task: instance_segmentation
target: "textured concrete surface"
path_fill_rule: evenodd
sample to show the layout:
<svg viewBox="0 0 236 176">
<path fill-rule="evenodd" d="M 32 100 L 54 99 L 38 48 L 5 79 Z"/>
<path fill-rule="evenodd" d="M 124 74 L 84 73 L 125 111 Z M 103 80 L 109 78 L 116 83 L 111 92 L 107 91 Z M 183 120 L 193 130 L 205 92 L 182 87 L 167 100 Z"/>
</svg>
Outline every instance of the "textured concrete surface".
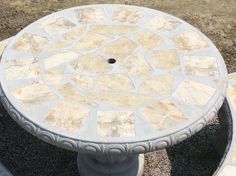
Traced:
<svg viewBox="0 0 236 176">
<path fill-rule="evenodd" d="M 15 34 L 30 23 L 43 16 L 62 9 L 78 5 L 98 3 L 123 3 L 144 6 L 164 11 L 181 18 L 198 28 L 210 38 L 216 45 L 222 54 L 226 62 L 229 72 L 236 72 L 236 23 L 235 19 L 236 13 L 236 1 L 232 0 L 214 0 L 216 1 L 206 0 L 195 1 L 187 0 L 161 0 L 157 1 L 139 0 L 111 0 L 107 1 L 103 0 L 96 1 L 74 0 L 69 1 L 63 0 L 53 0 L 49 1 L 43 0 L 14 0 L 0 0 L 0 41 Z M 25 131 L 10 118 L 5 111 L 1 107 L 0 124 L 0 159 L 11 171 L 16 176 L 69 176 L 78 175 L 76 163 L 77 154 L 76 153 L 60 149 L 42 142 Z M 210 176 L 218 166 L 220 159 L 214 149 L 213 140 L 217 138 L 217 131 L 221 129 L 216 118 L 195 136 L 173 147 L 163 150 L 146 154 L 144 173 L 145 176 L 167 176 L 172 175 L 177 176 L 181 175 L 196 176 Z"/>
</svg>

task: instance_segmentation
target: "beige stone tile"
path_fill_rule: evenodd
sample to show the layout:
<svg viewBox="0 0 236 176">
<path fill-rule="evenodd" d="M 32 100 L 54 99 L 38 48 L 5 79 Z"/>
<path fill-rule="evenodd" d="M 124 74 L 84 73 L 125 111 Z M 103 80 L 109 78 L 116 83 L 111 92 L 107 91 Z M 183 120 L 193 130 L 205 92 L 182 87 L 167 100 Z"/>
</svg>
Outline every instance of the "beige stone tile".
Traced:
<svg viewBox="0 0 236 176">
<path fill-rule="evenodd" d="M 107 75 L 99 76 L 97 80 L 98 85 L 100 89 L 105 90 L 126 90 L 133 89 L 134 87 L 132 80 L 129 78 L 127 74 L 109 74 L 111 75 Z"/>
<path fill-rule="evenodd" d="M 39 64 L 39 62 L 37 58 L 32 58 L 28 59 L 20 59 L 6 60 L 5 63 L 5 71 L 6 79 L 9 80 L 16 80 L 32 78 L 38 77 L 40 73 Z"/>
<path fill-rule="evenodd" d="M 160 37 L 149 31 L 146 30 L 136 33 L 134 37 L 137 42 L 138 42 L 142 49 L 146 50 L 144 51 L 149 51 L 154 49 L 162 45 L 163 43 L 164 45 L 164 40 Z"/>
<path fill-rule="evenodd" d="M 59 86 L 61 82 L 64 75 L 65 68 L 63 67 L 55 67 L 57 68 L 52 68 L 45 71 L 42 75 L 45 80 L 50 84 L 57 87 Z"/>
<path fill-rule="evenodd" d="M 123 37 L 111 43 L 107 46 L 101 50 L 101 51 L 109 57 L 114 58 L 117 60 L 115 61 L 121 62 L 126 59 L 126 58 L 132 54 L 132 53 L 136 48 L 137 47 L 135 43 L 127 38 Z"/>
<path fill-rule="evenodd" d="M 164 130 L 169 128 L 174 127 L 179 124 L 179 123 L 184 121 L 187 120 L 187 119 L 180 109 L 177 108 L 175 104 L 168 100 L 162 100 L 164 101 L 156 102 L 146 107 L 141 109 L 141 112 L 144 118 L 154 127 L 158 130 Z"/>
<path fill-rule="evenodd" d="M 232 73 L 228 74 L 228 77 L 229 81 L 236 81 L 236 72 L 234 73 Z"/>
<path fill-rule="evenodd" d="M 201 83 L 186 79 L 184 79 L 177 88 L 174 93 L 173 96 L 177 98 L 187 104 L 198 106 L 205 106 L 213 95 L 214 95 L 215 91 L 215 89 Z"/>
<path fill-rule="evenodd" d="M 236 84 L 232 85 L 230 84 L 229 83 L 228 88 L 227 94 L 232 105 L 235 111 L 236 111 Z"/>
<path fill-rule="evenodd" d="M 90 90 L 94 88 L 93 82 L 93 78 L 91 76 L 79 75 L 73 74 L 69 74 L 69 79 L 70 79 L 75 83 L 81 87 L 85 89 L 89 89 Z"/>
<path fill-rule="evenodd" d="M 163 15 L 159 16 L 156 16 L 151 19 L 146 25 L 147 28 L 151 28 L 151 29 L 163 32 L 168 31 L 174 30 L 176 28 L 180 25 L 180 21 L 178 21 L 167 16 L 162 16 Z"/>
<path fill-rule="evenodd" d="M 83 35 L 86 30 L 86 25 L 82 25 L 80 26 L 74 30 L 73 31 L 65 32 L 67 33 L 63 34 L 63 38 L 66 40 L 72 41 L 70 40 L 76 40 Z"/>
<path fill-rule="evenodd" d="M 200 35 L 195 32 L 186 32 L 179 35 L 175 36 L 172 38 L 175 43 L 180 50 L 187 51 L 192 51 L 201 49 L 209 47 L 209 46 Z"/>
<path fill-rule="evenodd" d="M 46 58 L 44 58 L 44 63 L 45 69 L 48 69 L 64 63 L 71 61 L 75 59 L 77 55 L 77 53 L 70 51 L 65 52 L 56 54 L 55 54 Z"/>
<path fill-rule="evenodd" d="M 113 35 L 119 36 L 121 35 L 125 35 L 129 33 L 133 32 L 139 29 L 138 26 L 133 26 L 117 25 L 112 26 L 110 25 L 93 25 L 90 27 L 90 31 L 94 32 L 94 33 L 98 32 L 97 33 Z"/>
<path fill-rule="evenodd" d="M 128 70 L 128 72 L 132 75 L 139 77 L 144 77 L 150 74 L 153 70 L 150 65 L 149 65 L 144 57 L 141 53 L 137 52 L 136 52 L 132 54 L 126 61 L 122 63 L 122 67 L 123 67 Z"/>
<path fill-rule="evenodd" d="M 39 54 L 43 48 L 48 42 L 48 39 L 45 37 L 40 36 L 32 34 L 28 34 L 26 33 L 22 35 L 22 37 L 15 42 L 12 48 L 18 50 L 24 51 L 25 52 L 29 52 L 35 54 Z"/>
<path fill-rule="evenodd" d="M 218 69 L 216 61 L 216 58 L 212 57 L 204 56 L 186 56 L 182 59 L 184 59 L 185 71 L 185 73 L 189 75 L 206 76 L 216 76 L 220 73 L 218 73 Z"/>
<path fill-rule="evenodd" d="M 28 112 L 32 111 L 33 108 L 36 108 L 41 105 L 46 103 L 55 98 L 54 94 L 51 91 L 42 81 L 39 81 L 31 83 L 19 88 L 17 88 L 14 90 L 12 92 L 13 97 L 17 99 L 19 102 L 21 107 Z"/>
<path fill-rule="evenodd" d="M 88 118 L 90 113 L 90 109 L 76 105 L 75 104 L 63 101 L 61 102 L 60 102 L 46 118 L 43 123 L 47 123 L 58 128 L 60 128 L 65 130 L 68 132 L 73 133 L 77 130 L 82 126 L 84 121 Z"/>
<path fill-rule="evenodd" d="M 131 111 L 106 111 L 98 111 L 97 114 L 97 133 L 99 136 L 106 137 L 131 137 L 135 136 L 135 116 L 133 112 Z"/>
<path fill-rule="evenodd" d="M 64 49 L 70 46 L 69 45 L 69 44 L 65 42 L 61 41 L 56 41 L 46 50 L 51 52 L 52 51 Z"/>
<path fill-rule="evenodd" d="M 75 89 L 75 87 L 68 83 L 66 84 L 65 84 L 59 88 L 59 94 L 60 92 L 61 96 L 63 96 L 66 101 L 73 103 L 81 103 L 89 105 L 91 105 L 95 103 L 84 94 Z"/>
<path fill-rule="evenodd" d="M 7 44 L 10 42 L 11 38 L 7 38 L 9 39 L 6 39 L 2 41 L 0 41 L 0 56 L 1 56 Z"/>
<path fill-rule="evenodd" d="M 168 50 L 160 51 L 156 51 L 152 53 L 153 62 L 156 68 L 161 69 L 175 70 L 179 70 L 180 68 L 180 62 L 179 58 L 175 49 L 170 49 Z"/>
<path fill-rule="evenodd" d="M 81 71 L 86 71 L 92 73 L 104 73 L 108 72 L 112 70 L 112 66 L 109 64 L 105 58 L 97 54 L 88 54 L 80 57 L 72 63 L 72 67 L 73 66 L 75 70 Z"/>
<path fill-rule="evenodd" d="M 126 92 L 100 92 L 98 93 L 91 93 L 90 92 L 89 97 L 93 98 L 93 99 L 95 102 L 104 104 L 109 105 L 116 107 L 121 107 L 130 108 L 139 107 L 147 104 L 148 103 L 152 102 L 154 100 L 150 97 L 144 96 L 139 94 Z"/>
<path fill-rule="evenodd" d="M 142 93 L 147 94 L 164 95 L 171 94 L 172 92 L 172 88 L 174 80 L 174 77 L 171 75 L 158 75 L 160 76 L 156 76 L 149 79 L 143 80 L 139 88 L 139 92 Z"/>
<path fill-rule="evenodd" d="M 125 7 L 121 7 L 117 9 L 114 12 L 112 19 L 112 21 L 119 22 L 123 22 L 134 23 L 132 24 L 138 23 L 138 22 L 140 19 L 142 15 L 140 11 L 136 9 L 132 8 Z"/>
<path fill-rule="evenodd" d="M 75 24 L 69 20 L 63 17 L 53 17 L 41 22 L 39 25 L 42 29 L 44 29 L 47 33 L 52 34 L 62 33 L 69 29 L 71 29 L 77 25 Z"/>
<path fill-rule="evenodd" d="M 223 170 L 220 172 L 218 176 L 232 176 L 236 175 L 236 166 L 231 165 L 227 165 L 225 166 L 224 166 Z"/>
<path fill-rule="evenodd" d="M 75 46 L 75 49 L 78 51 L 87 51 L 96 49 L 102 46 L 111 40 L 113 38 L 104 35 L 102 34 L 98 34 L 90 32 L 89 32 L 85 34 L 79 41 Z"/>
<path fill-rule="evenodd" d="M 75 11 L 77 17 L 80 23 L 99 23 L 106 22 L 106 16 L 104 10 L 101 8 L 93 8 L 90 7 L 81 9 Z"/>
</svg>

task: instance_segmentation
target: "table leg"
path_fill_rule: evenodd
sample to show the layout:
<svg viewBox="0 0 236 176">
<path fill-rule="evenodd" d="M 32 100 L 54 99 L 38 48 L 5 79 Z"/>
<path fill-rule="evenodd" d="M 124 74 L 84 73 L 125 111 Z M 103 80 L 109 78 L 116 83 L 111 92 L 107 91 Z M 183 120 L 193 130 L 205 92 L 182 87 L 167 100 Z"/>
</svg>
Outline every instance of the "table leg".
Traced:
<svg viewBox="0 0 236 176">
<path fill-rule="evenodd" d="M 79 172 L 81 176 L 142 176 L 143 172 L 144 162 L 144 154 L 136 155 L 100 155 L 80 154 L 79 152 L 77 160 Z"/>
</svg>

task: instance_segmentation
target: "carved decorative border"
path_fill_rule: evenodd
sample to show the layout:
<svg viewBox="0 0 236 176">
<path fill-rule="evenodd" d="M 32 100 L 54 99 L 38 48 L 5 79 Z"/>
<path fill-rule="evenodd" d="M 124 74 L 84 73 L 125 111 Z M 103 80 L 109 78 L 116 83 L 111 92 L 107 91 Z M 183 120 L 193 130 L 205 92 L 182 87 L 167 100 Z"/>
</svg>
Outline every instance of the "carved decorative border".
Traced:
<svg viewBox="0 0 236 176">
<path fill-rule="evenodd" d="M 200 119 L 196 121 L 186 128 L 181 129 L 180 131 L 174 134 L 164 136 L 159 138 L 146 140 L 142 141 L 121 143 L 117 142 L 118 143 L 105 143 L 91 142 L 72 138 L 63 136 L 64 135 L 57 134 L 41 127 L 30 120 L 21 114 L 11 103 L 6 96 L 0 84 L 0 99 L 4 107 L 8 112 L 9 114 L 19 125 L 32 134 L 42 140 L 53 145 L 74 151 L 79 152 L 97 154 L 120 154 L 124 153 L 133 154 L 144 153 L 164 148 L 169 147 L 182 141 L 188 138 L 196 133 L 202 129 L 206 125 L 209 120 L 215 116 L 222 105 L 224 101 L 226 93 L 227 87 L 227 80 L 225 77 L 224 86 L 224 90 L 218 98 L 216 102 L 214 107 L 210 109 L 210 111 Z"/>
</svg>

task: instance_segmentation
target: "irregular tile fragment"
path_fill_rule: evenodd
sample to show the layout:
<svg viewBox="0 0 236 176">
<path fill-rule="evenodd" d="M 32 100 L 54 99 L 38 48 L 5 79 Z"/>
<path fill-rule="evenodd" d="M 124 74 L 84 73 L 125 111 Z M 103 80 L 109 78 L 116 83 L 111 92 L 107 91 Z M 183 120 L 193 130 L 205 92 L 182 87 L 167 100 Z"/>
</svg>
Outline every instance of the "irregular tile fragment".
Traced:
<svg viewBox="0 0 236 176">
<path fill-rule="evenodd" d="M 218 71 L 216 60 L 216 58 L 215 57 L 203 56 L 184 56 L 184 57 L 185 73 L 189 75 L 206 76 L 216 76 L 219 74 Z"/>
<path fill-rule="evenodd" d="M 144 82 L 140 85 L 139 90 L 140 93 L 148 94 L 161 95 L 170 95 L 172 92 L 172 88 L 174 80 L 174 77 L 171 75 L 161 75 L 146 79 L 142 81 Z"/>
<path fill-rule="evenodd" d="M 105 35 L 93 33 L 91 32 L 89 32 L 85 34 L 79 41 L 75 46 L 75 49 L 78 51 L 87 51 L 96 49 L 102 46 L 111 40 L 112 38 Z"/>
<path fill-rule="evenodd" d="M 170 17 L 161 15 L 160 16 L 156 16 L 154 17 L 146 24 L 147 28 L 151 28 L 151 29 L 163 32 L 174 30 L 176 28 L 180 25 L 180 21 L 178 21 Z"/>
<path fill-rule="evenodd" d="M 87 95 L 83 93 L 78 91 L 74 86 L 68 83 L 65 84 L 59 88 L 59 93 L 63 96 L 66 101 L 73 103 L 81 103 L 85 104 L 90 105 L 94 104 L 94 102 L 86 96 Z"/>
<path fill-rule="evenodd" d="M 133 24 L 138 23 L 139 19 L 140 21 L 141 16 L 141 12 L 139 10 L 125 7 L 119 7 L 121 8 L 117 8 L 114 12 L 112 19 L 112 21 L 118 22 L 122 22 L 133 23 Z"/>
<path fill-rule="evenodd" d="M 50 18 L 47 18 L 49 19 L 43 21 L 38 25 L 43 29 L 48 33 L 51 34 L 56 34 L 65 32 L 67 30 L 72 28 L 76 26 L 76 24 L 75 24 L 69 20 L 63 17 L 54 17 Z"/>
<path fill-rule="evenodd" d="M 132 53 L 136 48 L 137 47 L 135 43 L 127 38 L 125 37 L 118 39 L 111 43 L 100 51 L 102 52 L 107 55 L 107 56 L 111 58 L 115 58 L 116 60 L 116 61 L 120 62 L 124 60 L 129 56 L 132 54 Z"/>
<path fill-rule="evenodd" d="M 44 59 L 45 70 L 46 69 L 48 69 L 64 63 L 71 61 L 75 59 L 77 55 L 77 53 L 70 51 L 65 52 L 56 54 L 55 54 Z"/>
<path fill-rule="evenodd" d="M 16 80 L 33 78 L 38 77 L 40 72 L 39 67 L 39 62 L 37 58 L 23 59 L 21 59 L 17 58 L 19 59 L 6 60 L 5 63 L 5 69 L 6 79 L 9 80 Z"/>
<path fill-rule="evenodd" d="M 176 99 L 177 98 L 185 103 L 190 105 L 201 106 L 205 106 L 214 94 L 215 93 L 215 89 L 204 84 L 187 79 L 184 79 L 179 85 L 175 91 L 173 95 Z"/>
<path fill-rule="evenodd" d="M 93 89 L 94 85 L 93 84 L 93 78 L 91 76 L 81 75 L 73 74 L 69 74 L 69 79 L 76 83 L 76 85 L 78 85 L 83 88 L 86 89 L 91 89 L 89 90 Z"/>
<path fill-rule="evenodd" d="M 172 38 L 175 43 L 180 50 L 187 51 L 192 51 L 201 49 L 209 47 L 208 45 L 200 35 L 195 32 L 187 32 L 180 34 Z"/>
<path fill-rule="evenodd" d="M 71 41 L 76 40 L 81 37 L 84 33 L 86 29 L 86 26 L 84 25 L 82 25 L 80 26 L 74 30 L 73 31 L 65 32 L 67 33 L 63 34 L 63 38 L 66 40 L 67 40 Z"/>
<path fill-rule="evenodd" d="M 76 15 L 80 23 L 101 23 L 106 21 L 106 16 L 104 10 L 101 8 L 95 8 L 89 7 L 87 8 L 86 8 L 75 10 Z"/>
<path fill-rule="evenodd" d="M 134 76 L 141 77 L 141 78 L 146 76 L 150 74 L 153 70 L 144 57 L 140 52 L 135 52 L 125 61 L 122 64 L 123 67 L 128 70 L 129 73 Z"/>
<path fill-rule="evenodd" d="M 134 37 L 135 39 L 139 44 L 145 51 L 149 51 L 157 48 L 163 44 L 164 44 L 164 40 L 160 37 L 153 33 L 147 30 L 146 30 L 136 33 Z"/>
<path fill-rule="evenodd" d="M 105 73 L 110 71 L 111 69 L 112 71 L 112 66 L 109 64 L 107 62 L 105 58 L 97 54 L 89 54 L 81 56 L 79 58 L 72 63 L 72 65 L 76 71 L 77 69 L 79 73 L 81 70 L 84 71 L 92 73 Z"/>
<path fill-rule="evenodd" d="M 91 32 L 95 32 L 103 34 L 114 35 L 112 36 L 117 35 L 115 36 L 125 35 L 129 33 L 133 32 L 139 29 L 138 26 L 134 26 L 118 25 L 112 25 L 114 26 L 108 25 L 93 25 L 90 28 L 90 30 Z"/>
<path fill-rule="evenodd" d="M 164 130 L 168 128 L 173 127 L 186 120 L 188 119 L 185 116 L 177 106 L 172 102 L 168 100 L 162 100 L 162 101 L 154 103 L 141 109 L 141 113 L 146 120 L 153 126 L 158 130 Z"/>
<path fill-rule="evenodd" d="M 61 102 L 60 102 L 46 118 L 44 121 L 44 122 L 56 127 L 59 128 L 66 130 L 68 132 L 72 133 L 76 132 L 76 130 L 80 129 L 80 128 L 85 120 L 86 119 L 88 118 L 90 113 L 90 109 L 77 105 L 67 102 L 63 101 Z"/>
<path fill-rule="evenodd" d="M 180 68 L 180 62 L 179 58 L 175 49 L 168 49 L 170 50 L 157 51 L 153 52 L 152 55 L 153 62 L 156 68 L 161 69 L 175 70 L 179 70 Z"/>
<path fill-rule="evenodd" d="M 42 75 L 45 80 L 50 84 L 57 87 L 59 86 L 64 75 L 64 72 L 65 68 L 63 67 L 54 67 L 56 68 L 52 68 L 45 71 Z"/>
<path fill-rule="evenodd" d="M 134 112 L 130 111 L 98 111 L 97 114 L 97 133 L 99 136 L 106 137 L 131 137 L 135 136 L 135 117 Z"/>
<path fill-rule="evenodd" d="M 20 50 L 26 52 L 32 53 L 35 54 L 39 54 L 48 42 L 47 38 L 38 35 L 25 33 L 25 34 L 22 35 L 20 39 L 19 39 L 13 44 L 12 48 L 16 50 Z"/>
<path fill-rule="evenodd" d="M 121 74 L 112 74 L 108 75 L 103 75 L 98 77 L 97 82 L 100 89 L 105 90 L 129 90 L 133 88 L 134 88 L 133 82 L 131 80 L 128 76 L 129 75 Z"/>
</svg>

